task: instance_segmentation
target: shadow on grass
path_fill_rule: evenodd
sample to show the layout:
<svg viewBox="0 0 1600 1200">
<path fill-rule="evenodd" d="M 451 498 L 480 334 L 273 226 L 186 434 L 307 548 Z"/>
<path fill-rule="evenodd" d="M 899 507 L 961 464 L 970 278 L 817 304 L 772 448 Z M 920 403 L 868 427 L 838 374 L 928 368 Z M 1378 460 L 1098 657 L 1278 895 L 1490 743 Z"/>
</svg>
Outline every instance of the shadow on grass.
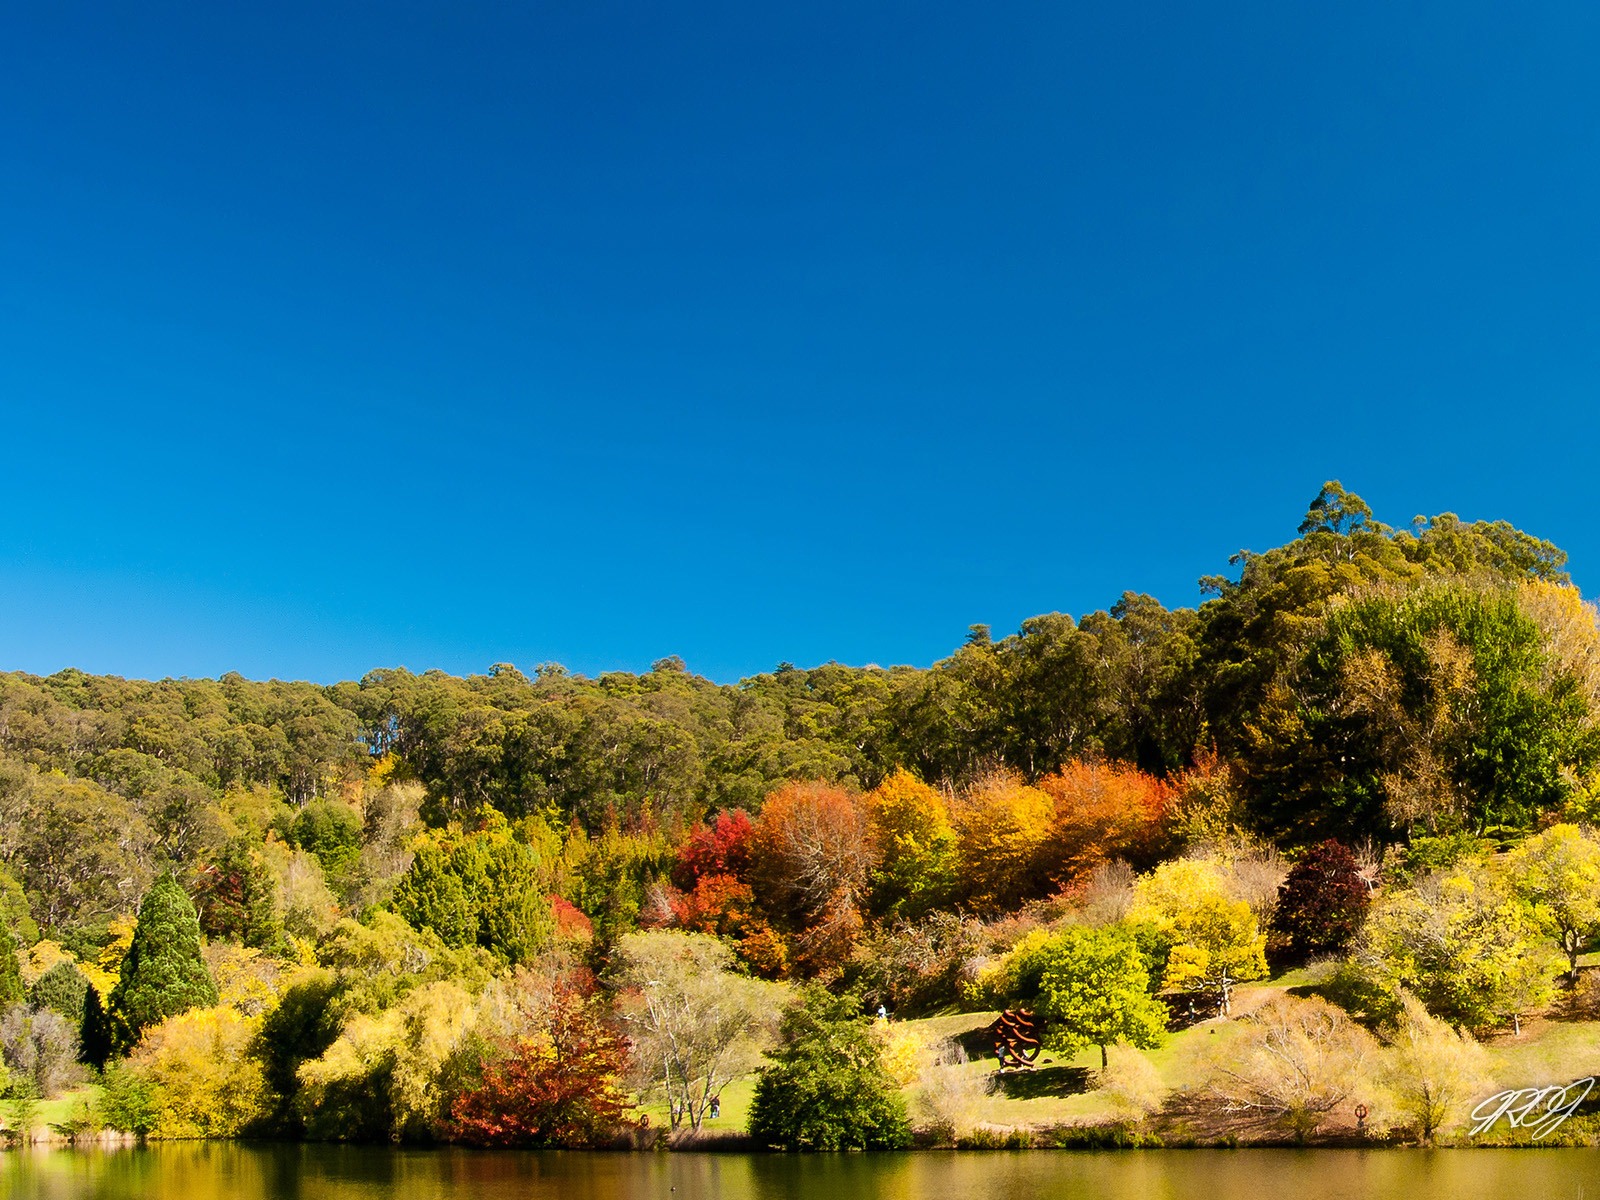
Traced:
<svg viewBox="0 0 1600 1200">
<path fill-rule="evenodd" d="M 1090 1090 L 1092 1072 L 1087 1068 L 1068 1066 L 1054 1066 L 1033 1069 L 1001 1072 L 997 1077 L 997 1091 L 1010 1099 L 1026 1100 L 1047 1097 L 1060 1097 L 1084 1093 Z"/>
</svg>

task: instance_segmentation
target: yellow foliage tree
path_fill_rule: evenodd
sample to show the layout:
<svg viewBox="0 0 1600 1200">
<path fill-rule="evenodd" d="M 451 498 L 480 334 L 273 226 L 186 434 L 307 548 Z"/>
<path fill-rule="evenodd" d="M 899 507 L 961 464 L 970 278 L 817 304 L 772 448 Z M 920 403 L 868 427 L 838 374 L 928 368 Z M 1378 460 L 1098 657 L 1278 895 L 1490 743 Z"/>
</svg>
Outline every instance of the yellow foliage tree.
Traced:
<svg viewBox="0 0 1600 1200">
<path fill-rule="evenodd" d="M 396 1141 L 429 1136 L 444 1117 L 448 1099 L 439 1085 L 444 1064 L 477 1022 L 479 1010 L 472 997 L 455 983 L 443 981 L 417 987 L 398 1005 L 375 1016 L 363 1014 L 353 1017 L 324 1055 L 301 1065 L 298 1074 L 302 1087 L 299 1102 L 306 1112 L 308 1130 L 318 1137 L 349 1138 L 387 1135 Z"/>
<path fill-rule="evenodd" d="M 261 1065 L 247 1050 L 260 1022 L 225 1006 L 189 1010 L 146 1031 L 130 1059 L 129 1068 L 154 1087 L 157 1113 L 152 1136 L 160 1138 L 225 1138 L 238 1136 L 266 1112 L 267 1088 Z"/>
<path fill-rule="evenodd" d="M 880 911 L 915 915 L 942 904 L 954 889 L 957 839 L 946 802 L 939 792 L 902 768 L 897 770 L 863 798 L 873 850 L 872 889 L 874 907 Z"/>
<path fill-rule="evenodd" d="M 1266 940 L 1248 903 L 1230 896 L 1225 879 L 1215 865 L 1205 861 L 1186 859 L 1164 863 L 1136 883 L 1134 904 L 1128 919 L 1154 927 L 1171 948 L 1162 984 L 1168 990 L 1213 992 L 1224 1015 L 1230 1014 L 1232 988 L 1235 983 L 1265 977 L 1267 969 L 1264 953 Z"/>
<path fill-rule="evenodd" d="M 1051 834 L 1055 803 L 1051 797 L 1013 774 L 996 773 L 978 782 L 960 797 L 953 810 L 961 882 L 975 909 L 997 911 L 1015 908 L 1038 887 L 1037 865 L 1040 852 Z"/>
</svg>

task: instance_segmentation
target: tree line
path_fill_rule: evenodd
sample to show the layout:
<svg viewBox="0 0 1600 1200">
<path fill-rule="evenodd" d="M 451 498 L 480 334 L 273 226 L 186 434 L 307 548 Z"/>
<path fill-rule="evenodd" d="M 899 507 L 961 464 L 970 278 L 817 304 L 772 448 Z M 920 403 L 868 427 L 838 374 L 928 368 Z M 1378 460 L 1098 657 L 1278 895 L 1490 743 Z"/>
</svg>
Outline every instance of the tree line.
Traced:
<svg viewBox="0 0 1600 1200">
<path fill-rule="evenodd" d="M 644 674 L 573 675 L 554 665 L 465 677 L 393 669 L 336 685 L 0 674 L 0 920 L 16 952 L 0 955 L 1 1047 L 24 1099 L 96 1071 L 121 1125 L 146 1131 L 484 1140 L 516 1109 L 523 1141 L 576 1142 L 600 1136 L 638 1096 L 665 1097 L 672 1125 L 698 1126 L 717 1082 L 767 1063 L 764 1137 L 830 1146 L 839 1123 L 785 1133 L 774 1123 L 816 1085 L 815 1038 L 862 1046 L 851 1071 L 894 1075 L 895 1047 L 850 1033 L 857 1009 L 1029 1003 L 1053 1014 L 1059 1046 L 1099 1045 L 1109 1072 L 1116 1046 L 1149 1044 L 1196 1003 L 1227 1012 L 1233 985 L 1265 975 L 1269 960 L 1339 959 L 1325 997 L 1353 1021 L 1444 1019 L 1482 1026 L 1538 1010 L 1594 929 L 1587 915 L 1551 932 L 1556 899 L 1510 883 L 1504 850 L 1520 844 L 1580 858 L 1600 791 L 1600 635 L 1555 546 L 1502 524 L 1440 516 L 1393 529 L 1336 483 L 1326 484 L 1285 546 L 1237 556 L 1197 608 L 1172 610 L 1130 592 L 1104 613 L 1037 616 L 1003 639 L 978 626 L 951 656 L 929 668 L 792 667 L 718 686 L 666 658 Z M 918 1055 L 903 1079 L 947 1127 L 960 1090 Z M 858 1121 L 896 1142 L 909 1127 L 894 1101 L 837 1079 L 836 1101 L 867 1096 Z M 696 982 L 696 1034 L 668 1027 Z M 680 981 L 676 1009 L 651 988 Z M 688 1064 L 674 1047 L 709 1044 Z"/>
</svg>

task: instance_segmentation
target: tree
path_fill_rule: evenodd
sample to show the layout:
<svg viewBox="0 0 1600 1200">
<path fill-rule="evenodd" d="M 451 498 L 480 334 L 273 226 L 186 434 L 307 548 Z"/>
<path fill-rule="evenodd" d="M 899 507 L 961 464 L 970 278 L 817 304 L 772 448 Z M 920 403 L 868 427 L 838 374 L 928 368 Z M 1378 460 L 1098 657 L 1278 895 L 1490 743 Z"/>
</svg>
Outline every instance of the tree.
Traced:
<svg viewBox="0 0 1600 1200">
<path fill-rule="evenodd" d="M 754 1068 L 770 1034 L 770 1024 L 784 990 L 779 986 L 734 973 L 728 946 L 707 935 L 662 931 L 628 934 L 617 945 L 614 980 L 619 990 L 619 1013 L 631 1032 L 634 1056 L 647 1087 L 659 1090 L 666 1100 L 672 1129 L 686 1121 L 698 1131 L 710 1102 L 728 1082 Z"/>
<path fill-rule="evenodd" d="M 450 1098 L 446 1071 L 454 1058 L 467 1044 L 480 1013 L 469 995 L 453 982 L 441 981 L 414 988 L 395 1005 L 375 1014 L 357 1012 L 346 1020 L 338 1035 L 320 1056 L 300 1063 L 296 1074 L 299 1088 L 293 1102 L 309 1136 L 321 1140 L 425 1140 L 435 1136 L 448 1117 Z"/>
<path fill-rule="evenodd" d="M 117 1040 L 123 1048 L 132 1047 L 146 1028 L 193 1008 L 215 1005 L 218 993 L 203 961 L 199 920 L 191 902 L 170 871 L 159 877 L 141 902 L 130 948 L 122 961 L 118 982 L 109 1000 Z"/>
<path fill-rule="evenodd" d="M 35 1007 L 51 1009 L 68 1020 L 75 1030 L 81 1025 L 87 992 L 90 987 L 88 980 L 70 959 L 62 959 L 36 980 L 29 990 L 28 1002 Z"/>
<path fill-rule="evenodd" d="M 211 938 L 232 938 L 244 945 L 259 948 L 273 948 L 281 941 L 283 930 L 276 910 L 275 889 L 269 872 L 252 839 L 242 836 L 230 840 L 213 863 L 202 872 L 196 902 L 202 931 Z"/>
<path fill-rule="evenodd" d="M 23 982 L 21 976 L 17 942 L 7 923 L 0 919 L 0 1007 L 22 1002 L 25 998 Z"/>
<path fill-rule="evenodd" d="M 1114 858 L 1146 867 L 1160 856 L 1163 821 L 1174 797 L 1170 786 L 1131 765 L 1097 761 L 1076 761 L 1064 765 L 1058 773 L 1039 779 L 1037 786 L 1054 800 L 1054 816 L 1049 840 L 1042 850 L 1042 869 L 1056 885 L 1066 887 L 1084 880 L 1095 868 Z"/>
<path fill-rule="evenodd" d="M 1015 909 L 1027 898 L 1040 892 L 1045 881 L 1039 870 L 1040 852 L 1050 835 L 1055 804 L 1050 796 L 1015 776 L 1003 773 L 987 776 L 962 793 L 952 810 L 958 839 L 958 856 L 961 884 L 976 909 L 992 912 Z"/>
<path fill-rule="evenodd" d="M 85 992 L 83 1013 L 79 1027 L 79 1061 L 97 1070 L 103 1070 L 114 1051 L 112 1020 L 103 1003 L 99 989 L 91 984 Z"/>
<path fill-rule="evenodd" d="M 1223 1050 L 1207 1089 L 1227 1111 L 1286 1126 L 1299 1142 L 1306 1140 L 1332 1111 L 1370 1084 L 1367 1071 L 1377 1058 L 1376 1041 L 1340 1009 L 1319 998 L 1299 999 L 1277 994 L 1244 1019 L 1246 1033 Z"/>
<path fill-rule="evenodd" d="M 1402 990 L 1414 995 L 1432 1014 L 1479 1029 L 1507 1018 L 1520 1033 L 1520 1016 L 1547 1003 L 1553 997 L 1553 984 L 1561 963 L 1547 943 L 1531 908 L 1511 891 L 1505 878 L 1485 868 L 1468 866 L 1424 878 L 1414 890 L 1391 890 L 1375 904 L 1356 952 L 1356 959 L 1384 989 L 1396 997 Z"/>
<path fill-rule="evenodd" d="M 410 867 L 394 891 L 394 909 L 413 926 L 432 930 L 453 947 L 480 945 L 511 966 L 531 960 L 551 939 L 555 930 L 544 864 L 533 847 L 517 838 L 503 818 L 489 812 L 484 830 L 468 835 L 431 840 L 418 847 Z"/>
<path fill-rule="evenodd" d="M 1535 921 L 1556 942 L 1569 961 L 1568 979 L 1576 984 L 1579 976 L 1578 959 L 1594 930 L 1600 925 L 1600 843 L 1573 825 L 1562 823 L 1528 839 L 1507 857 L 1507 874 L 1517 895 L 1532 906 Z"/>
<path fill-rule="evenodd" d="M 0 1016 L 0 1049 L 14 1091 L 20 1087 L 38 1099 L 51 1099 L 81 1079 L 82 1071 L 78 1061 L 79 1049 L 76 1031 L 67 1019 L 49 1008 L 33 1008 L 25 1004 L 13 1004 Z"/>
<path fill-rule="evenodd" d="M 1149 977 L 1136 941 L 1125 930 L 1070 927 L 1057 934 L 1046 948 L 1040 987 L 1040 1007 L 1049 1022 L 1046 1043 L 1070 1055 L 1086 1044 L 1100 1047 L 1103 1069 L 1108 1066 L 1107 1046 L 1121 1041 L 1142 1049 L 1156 1048 L 1165 1041 L 1166 1010 L 1149 992 Z"/>
<path fill-rule="evenodd" d="M 1169 990 L 1210 992 L 1215 995 L 1222 1015 L 1230 1014 L 1232 989 L 1236 983 L 1264 977 L 1267 971 L 1264 955 L 1265 939 L 1247 902 L 1229 897 L 1220 873 L 1209 863 L 1187 859 L 1164 863 L 1136 883 L 1134 906 L 1129 915 L 1131 924 L 1147 926 L 1155 940 L 1168 946 L 1162 985 Z"/>
<path fill-rule="evenodd" d="M 1358 932 L 1370 906 L 1370 892 L 1353 855 L 1341 842 L 1329 839 L 1310 848 L 1294 863 L 1280 888 L 1272 919 L 1274 951 L 1290 962 L 1303 962 L 1313 956 L 1342 952 Z"/>
<path fill-rule="evenodd" d="M 1481 1047 L 1465 1031 L 1457 1031 L 1431 1014 L 1417 997 L 1402 993 L 1400 1019 L 1388 1042 L 1385 1079 L 1400 1111 L 1414 1121 L 1422 1143 L 1431 1144 L 1438 1131 L 1464 1115 L 1473 1099 L 1480 1098 L 1490 1085 L 1487 1059 Z"/>
<path fill-rule="evenodd" d="M 268 1100 L 262 1064 L 247 1052 L 259 1024 L 227 1007 L 194 1008 L 149 1027 L 125 1066 L 149 1085 L 156 1117 L 148 1132 L 167 1138 L 233 1138 L 250 1130 L 266 1113 Z"/>
<path fill-rule="evenodd" d="M 594 1003 L 570 988 L 558 985 L 545 1026 L 536 1036 L 521 1036 L 500 1047 L 483 1067 L 479 1081 L 456 1095 L 451 1105 L 448 1135 L 454 1140 L 485 1146 L 578 1147 L 594 1144 L 622 1123 L 631 1107 L 619 1083 L 626 1064 L 626 1048 L 604 1022 Z"/>
<path fill-rule="evenodd" d="M 820 782 L 787 785 L 770 794 L 757 821 L 752 847 L 752 882 L 776 922 L 797 932 L 798 957 L 814 970 L 842 963 L 862 926 L 860 911 L 872 862 L 867 827 L 858 797 L 842 789 Z"/>
<path fill-rule="evenodd" d="M 759 1143 L 797 1150 L 895 1149 L 910 1145 L 911 1132 L 905 1103 L 898 1086 L 885 1069 L 879 1044 L 865 1019 L 859 1016 L 851 999 L 833 996 L 814 986 L 783 1014 L 778 1047 L 769 1053 L 770 1064 L 761 1070 L 751 1105 L 749 1132 Z"/>
<path fill-rule="evenodd" d="M 955 887 L 956 837 L 945 801 L 939 793 L 904 769 L 898 769 L 863 798 L 873 850 L 872 893 L 874 910 L 913 918 L 947 902 Z"/>
<path fill-rule="evenodd" d="M 754 827 L 748 814 L 743 809 L 719 813 L 711 823 L 699 826 L 679 848 L 673 871 L 673 883 L 685 891 L 692 891 L 699 880 L 707 876 L 726 876 L 743 880 L 748 874 L 751 863 L 751 848 L 754 835 Z"/>
</svg>

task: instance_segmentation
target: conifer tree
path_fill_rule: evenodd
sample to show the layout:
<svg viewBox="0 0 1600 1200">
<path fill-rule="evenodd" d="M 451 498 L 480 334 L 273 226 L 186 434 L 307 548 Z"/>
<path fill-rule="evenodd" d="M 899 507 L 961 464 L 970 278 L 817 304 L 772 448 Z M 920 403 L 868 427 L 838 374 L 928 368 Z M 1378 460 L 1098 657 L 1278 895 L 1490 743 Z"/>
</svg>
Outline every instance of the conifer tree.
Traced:
<svg viewBox="0 0 1600 1200">
<path fill-rule="evenodd" d="M 216 1004 L 218 992 L 206 968 L 201 951 L 201 932 L 196 910 L 170 870 L 157 879 L 141 903 L 131 945 L 121 965 L 119 980 L 110 997 L 114 1041 L 121 1050 L 132 1046 L 146 1027 L 193 1008 Z"/>
<path fill-rule="evenodd" d="M 0 919 L 0 1008 L 23 1001 L 25 994 L 21 976 L 17 942 L 6 922 Z"/>
<path fill-rule="evenodd" d="M 79 1061 L 98 1070 L 103 1069 L 113 1050 L 111 1021 L 97 988 L 91 985 L 85 993 L 83 1014 L 79 1030 Z"/>
</svg>

